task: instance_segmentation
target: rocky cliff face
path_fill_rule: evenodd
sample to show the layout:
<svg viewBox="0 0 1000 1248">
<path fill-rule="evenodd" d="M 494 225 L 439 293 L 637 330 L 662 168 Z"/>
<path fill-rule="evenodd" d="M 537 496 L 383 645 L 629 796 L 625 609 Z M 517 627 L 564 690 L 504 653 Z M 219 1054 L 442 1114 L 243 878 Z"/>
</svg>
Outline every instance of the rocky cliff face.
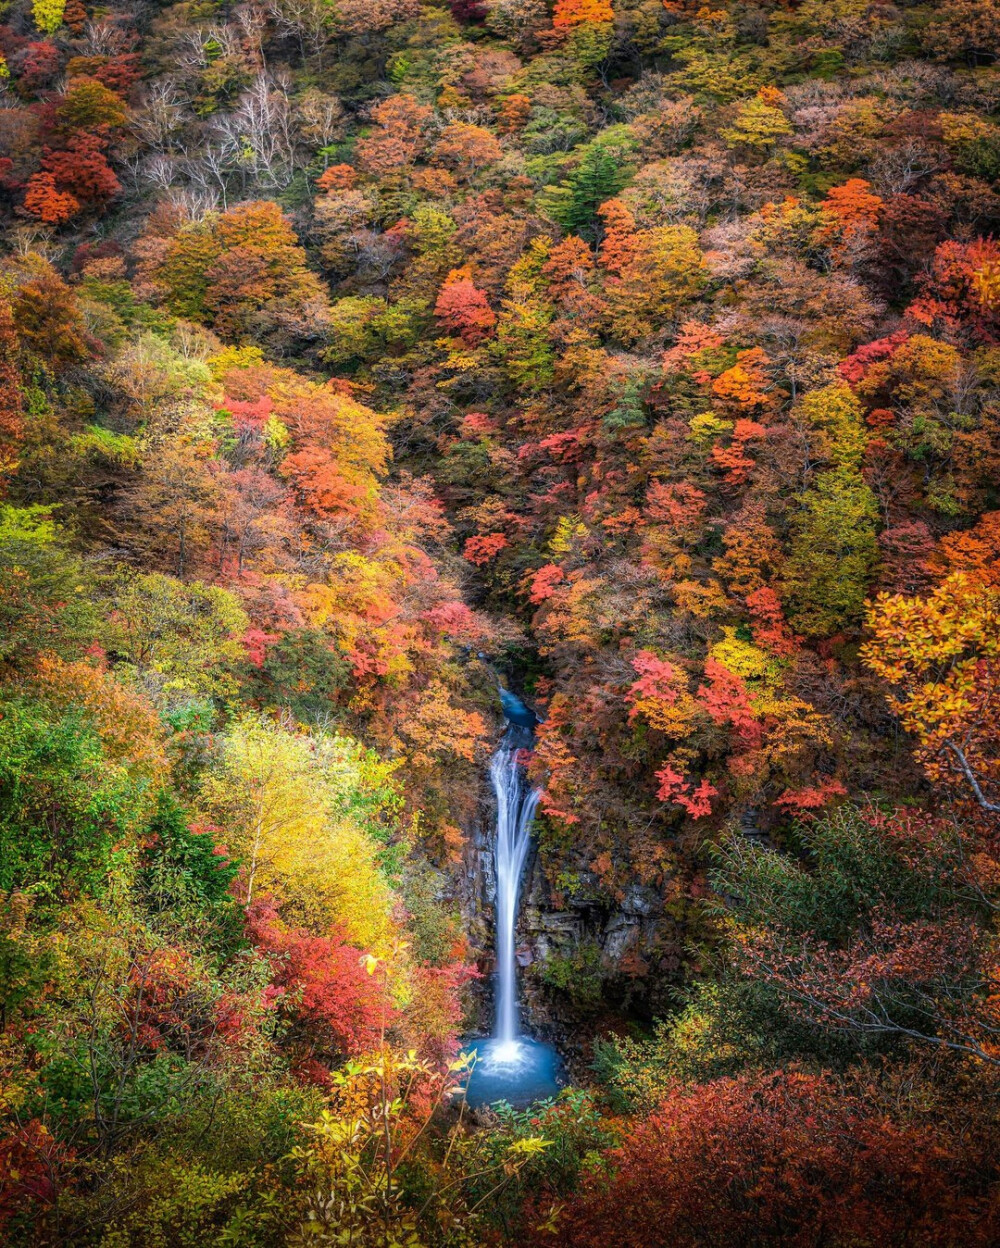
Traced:
<svg viewBox="0 0 1000 1248">
<path fill-rule="evenodd" d="M 579 1014 L 597 1003 L 598 988 L 619 979 L 634 979 L 637 971 L 654 963 L 662 966 L 664 949 L 676 935 L 674 920 L 664 912 L 663 897 L 655 890 L 637 883 L 628 887 L 620 901 L 612 903 L 583 864 L 575 864 L 577 884 L 571 903 L 555 904 L 537 849 L 532 847 L 523 877 L 517 929 L 517 959 L 520 970 L 521 1020 L 525 1029 L 557 1042 L 569 1027 L 579 1028 Z M 467 837 L 458 898 L 481 976 L 478 994 L 476 1028 L 487 1033 L 492 1027 L 492 976 L 494 969 L 494 912 L 496 889 L 493 846 L 495 811 L 491 795 L 487 789 Z"/>
</svg>

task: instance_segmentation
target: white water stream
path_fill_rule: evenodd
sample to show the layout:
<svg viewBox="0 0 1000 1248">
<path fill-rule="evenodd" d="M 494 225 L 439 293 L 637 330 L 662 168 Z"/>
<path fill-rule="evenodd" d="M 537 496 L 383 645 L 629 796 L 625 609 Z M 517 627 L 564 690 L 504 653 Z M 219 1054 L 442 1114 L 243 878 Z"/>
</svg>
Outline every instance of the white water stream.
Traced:
<svg viewBox="0 0 1000 1248">
<path fill-rule="evenodd" d="M 517 995 L 517 975 L 514 937 L 521 881 L 530 842 L 532 822 L 540 791 L 528 787 L 523 768 L 519 762 L 518 731 L 512 728 L 491 761 L 490 775 L 497 802 L 497 820 L 495 850 L 496 890 L 496 943 L 497 965 L 494 1039 L 501 1044 L 515 1044 L 520 1034 Z"/>
<path fill-rule="evenodd" d="M 467 1102 L 473 1107 L 505 1101 L 519 1108 L 557 1095 L 563 1082 L 560 1060 L 553 1046 L 520 1033 L 515 932 L 522 878 L 530 844 L 532 822 L 540 793 L 529 785 L 520 757 L 532 745 L 535 716 L 516 696 L 501 687 L 500 696 L 508 728 L 490 764 L 490 776 L 498 807 L 494 851 L 496 887 L 495 908 L 496 951 L 495 1002 L 496 1008 L 493 1035 L 487 1039 L 471 1039 L 465 1050 L 473 1064 L 465 1089 Z"/>
</svg>

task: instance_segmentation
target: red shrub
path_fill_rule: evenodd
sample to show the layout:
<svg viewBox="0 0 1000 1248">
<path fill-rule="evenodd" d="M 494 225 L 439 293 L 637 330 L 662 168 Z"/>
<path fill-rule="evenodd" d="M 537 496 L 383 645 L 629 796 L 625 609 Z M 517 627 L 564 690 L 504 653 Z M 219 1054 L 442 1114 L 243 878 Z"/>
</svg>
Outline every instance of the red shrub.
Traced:
<svg viewBox="0 0 1000 1248">
<path fill-rule="evenodd" d="M 673 1248 L 704 1248 L 708 1245 L 799 1248 L 846 1244 L 876 1248 L 971 1246 L 996 1243 L 1000 1228 L 995 1207 L 976 1189 L 974 1161 L 938 1131 L 896 1123 L 858 1097 L 845 1094 L 831 1079 L 781 1072 L 763 1079 L 724 1079 L 706 1085 L 674 1088 L 654 1113 L 608 1156 L 605 1172 L 589 1176 L 561 1218 L 555 1240 L 568 1248 L 647 1248 L 668 1244 Z"/>
<path fill-rule="evenodd" d="M 327 936 L 314 936 L 302 929 L 286 927 L 271 903 L 262 902 L 253 906 L 249 921 L 250 936 L 260 948 L 274 957 L 274 983 L 286 992 L 287 1012 L 315 1036 L 316 1040 L 339 1053 L 355 1054 L 371 1048 L 378 1042 L 386 1005 L 380 980 L 366 971 L 363 953 L 336 931 Z"/>
</svg>

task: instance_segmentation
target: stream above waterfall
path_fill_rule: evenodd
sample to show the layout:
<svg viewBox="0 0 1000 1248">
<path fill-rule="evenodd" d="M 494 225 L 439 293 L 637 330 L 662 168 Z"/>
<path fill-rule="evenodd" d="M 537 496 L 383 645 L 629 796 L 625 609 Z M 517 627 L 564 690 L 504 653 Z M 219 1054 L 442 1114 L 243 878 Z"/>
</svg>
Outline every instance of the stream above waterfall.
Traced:
<svg viewBox="0 0 1000 1248">
<path fill-rule="evenodd" d="M 539 793 L 530 785 L 523 766 L 523 752 L 531 748 L 536 716 L 516 695 L 501 687 L 500 696 L 507 728 L 490 765 L 490 777 L 497 808 L 493 845 L 496 884 L 495 919 L 496 972 L 494 978 L 495 1022 L 492 1037 L 471 1039 L 464 1051 L 475 1059 L 466 1087 L 466 1101 L 473 1107 L 503 1100 L 517 1107 L 557 1094 L 561 1080 L 560 1062 L 553 1047 L 521 1034 L 518 1003 L 515 936 L 521 888 L 530 845 L 532 824 Z"/>
</svg>

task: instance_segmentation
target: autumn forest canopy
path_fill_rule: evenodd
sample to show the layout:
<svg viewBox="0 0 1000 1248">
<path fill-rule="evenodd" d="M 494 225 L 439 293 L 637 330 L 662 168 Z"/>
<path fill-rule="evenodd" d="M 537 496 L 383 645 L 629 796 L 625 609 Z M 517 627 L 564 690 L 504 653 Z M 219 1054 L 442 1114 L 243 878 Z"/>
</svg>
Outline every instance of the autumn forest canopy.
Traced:
<svg viewBox="0 0 1000 1248">
<path fill-rule="evenodd" d="M 1000 1229 L 1000 0 L 133 0 L 4 0 L 0 19 L 0 1242 L 77 1248 L 534 1248 L 989 1248 Z M 490 1033 L 495 942 L 489 761 L 504 728 L 498 685 L 523 699 L 540 721 L 520 760 L 540 794 L 516 935 L 523 1026 L 559 1050 L 567 1086 L 531 1107 L 463 1105 L 463 1038 Z"/>
</svg>

